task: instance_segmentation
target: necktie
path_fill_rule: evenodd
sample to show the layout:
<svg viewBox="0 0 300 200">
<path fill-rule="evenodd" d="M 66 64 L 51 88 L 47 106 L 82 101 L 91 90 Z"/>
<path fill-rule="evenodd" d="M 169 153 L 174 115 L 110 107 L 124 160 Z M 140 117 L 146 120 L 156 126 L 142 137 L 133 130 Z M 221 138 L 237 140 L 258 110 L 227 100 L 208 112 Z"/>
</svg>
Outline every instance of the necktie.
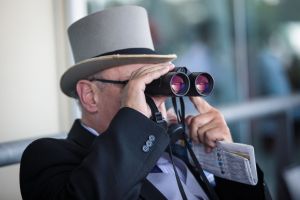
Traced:
<svg viewBox="0 0 300 200">
<path fill-rule="evenodd" d="M 171 199 L 175 199 L 177 200 L 182 199 L 175 176 L 174 175 L 173 168 L 168 154 L 166 153 L 161 157 L 156 166 L 154 166 L 147 178 L 166 198 Z M 197 182 L 182 160 L 174 156 L 174 162 L 180 177 L 181 182 L 186 195 L 188 200 L 197 200 L 202 199 L 205 195 L 204 199 L 208 199 L 206 195 Z M 183 177 L 180 176 L 181 173 Z"/>
</svg>

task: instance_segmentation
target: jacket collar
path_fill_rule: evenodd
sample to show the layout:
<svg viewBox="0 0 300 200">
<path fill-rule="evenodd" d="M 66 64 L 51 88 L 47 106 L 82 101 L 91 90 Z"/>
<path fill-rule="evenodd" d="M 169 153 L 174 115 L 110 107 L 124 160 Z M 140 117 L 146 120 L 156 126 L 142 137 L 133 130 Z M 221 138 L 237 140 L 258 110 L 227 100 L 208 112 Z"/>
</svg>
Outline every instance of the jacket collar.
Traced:
<svg viewBox="0 0 300 200">
<path fill-rule="evenodd" d="M 76 143 L 85 148 L 89 148 L 92 144 L 94 140 L 97 136 L 96 136 L 91 133 L 81 125 L 81 123 L 79 119 L 76 119 L 68 135 L 67 139 L 70 140 L 71 140 Z"/>
</svg>

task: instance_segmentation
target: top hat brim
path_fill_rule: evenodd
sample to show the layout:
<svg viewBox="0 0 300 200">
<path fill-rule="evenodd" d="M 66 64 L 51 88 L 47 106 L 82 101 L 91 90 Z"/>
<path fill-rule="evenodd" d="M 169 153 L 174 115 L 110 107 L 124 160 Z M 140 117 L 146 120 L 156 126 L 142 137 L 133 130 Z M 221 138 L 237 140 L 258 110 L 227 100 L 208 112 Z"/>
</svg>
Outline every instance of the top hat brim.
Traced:
<svg viewBox="0 0 300 200">
<path fill-rule="evenodd" d="M 111 55 L 103 56 L 87 59 L 81 62 L 77 63 L 67 70 L 63 75 L 60 82 L 61 90 L 68 96 L 76 98 L 77 97 L 76 90 L 76 85 L 79 80 L 86 79 L 90 76 L 103 70 L 113 67 L 126 65 L 131 64 L 139 64 L 137 63 L 146 64 L 155 64 L 169 62 L 177 58 L 176 54 L 160 55 L 154 54 L 150 54 L 122 55 L 118 54 L 116 55 Z"/>
</svg>

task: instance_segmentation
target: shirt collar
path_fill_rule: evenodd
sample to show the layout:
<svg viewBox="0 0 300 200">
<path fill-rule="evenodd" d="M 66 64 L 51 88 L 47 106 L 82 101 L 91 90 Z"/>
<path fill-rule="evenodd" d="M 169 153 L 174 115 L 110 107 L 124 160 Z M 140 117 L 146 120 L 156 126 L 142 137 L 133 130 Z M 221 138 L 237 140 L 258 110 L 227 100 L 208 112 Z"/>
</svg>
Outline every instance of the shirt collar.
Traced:
<svg viewBox="0 0 300 200">
<path fill-rule="evenodd" d="M 101 134 L 99 133 L 94 129 L 86 125 L 81 121 L 80 122 L 82 126 L 83 127 L 87 130 L 92 134 L 96 136 L 99 136 Z"/>
</svg>

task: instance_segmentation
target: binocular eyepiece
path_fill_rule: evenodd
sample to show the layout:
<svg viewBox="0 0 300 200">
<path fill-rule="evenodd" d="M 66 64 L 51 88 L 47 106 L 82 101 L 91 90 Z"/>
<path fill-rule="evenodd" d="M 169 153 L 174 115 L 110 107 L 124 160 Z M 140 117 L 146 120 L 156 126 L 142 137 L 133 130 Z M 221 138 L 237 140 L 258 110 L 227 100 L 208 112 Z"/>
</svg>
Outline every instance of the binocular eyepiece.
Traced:
<svg viewBox="0 0 300 200">
<path fill-rule="evenodd" d="M 214 81 L 211 75 L 207 73 L 203 72 L 191 72 L 185 67 L 177 67 L 172 71 L 171 71 L 157 79 L 152 82 L 146 86 L 145 93 L 151 95 L 155 96 L 159 95 L 168 96 L 208 96 L 211 92 L 213 88 Z"/>
</svg>

